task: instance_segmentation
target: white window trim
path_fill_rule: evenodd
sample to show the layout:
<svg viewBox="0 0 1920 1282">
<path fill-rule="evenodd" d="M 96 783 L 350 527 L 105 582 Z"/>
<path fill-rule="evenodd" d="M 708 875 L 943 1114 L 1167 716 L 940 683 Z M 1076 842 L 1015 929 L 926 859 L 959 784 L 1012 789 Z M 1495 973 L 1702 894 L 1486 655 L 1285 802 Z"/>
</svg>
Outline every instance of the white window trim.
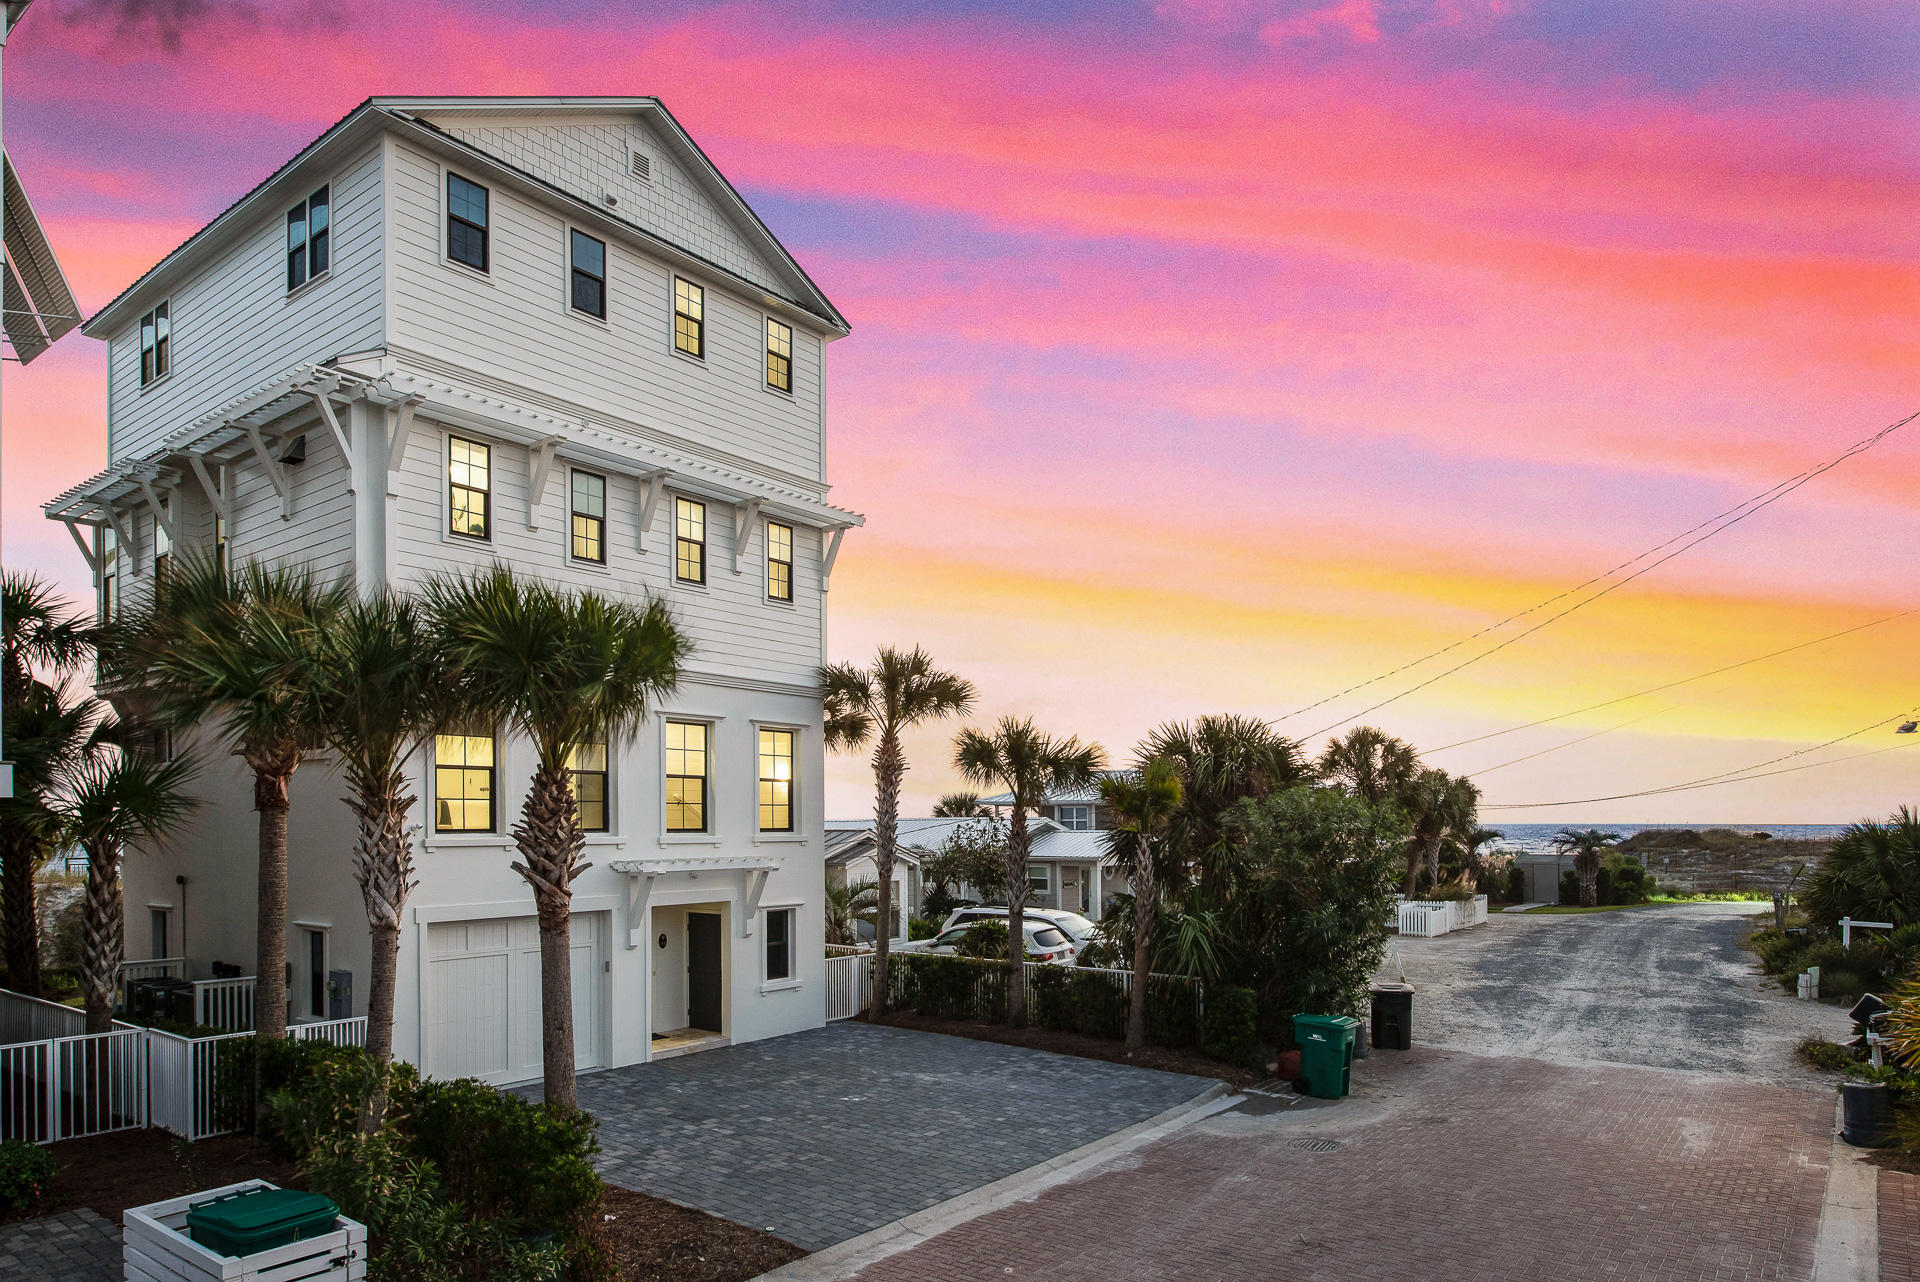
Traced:
<svg viewBox="0 0 1920 1282">
<path fill-rule="evenodd" d="M 802 764 L 807 743 L 805 727 L 790 722 L 758 719 L 749 721 L 751 731 L 753 788 L 752 792 L 754 845 L 775 844 L 805 844 L 809 839 L 805 826 L 808 818 L 802 807 Z M 758 783 L 759 779 L 758 735 L 761 729 L 788 731 L 794 733 L 794 785 L 790 795 L 793 827 L 786 831 L 762 831 L 759 827 Z"/>
<path fill-rule="evenodd" d="M 177 346 L 173 341 L 174 316 L 171 294 L 152 303 L 133 323 L 131 336 L 136 390 L 142 396 L 170 379 L 177 364 L 174 358 Z M 144 368 L 141 323 L 145 317 L 163 305 L 168 309 L 169 335 L 168 368 L 153 379 L 141 382 L 141 375 Z"/>
<path fill-rule="evenodd" d="M 1092 805 L 1075 804 L 1055 806 L 1056 821 L 1069 831 L 1086 831 L 1092 829 L 1094 820 L 1093 809 Z M 1087 827 L 1083 829 L 1068 827 L 1066 820 L 1059 817 L 1060 812 L 1069 810 L 1084 811 L 1087 823 Z"/>
<path fill-rule="evenodd" d="M 609 574 L 613 571 L 612 544 L 613 474 L 569 462 L 566 466 L 566 483 L 563 495 L 562 554 L 567 564 L 575 568 L 597 573 Z M 573 479 L 576 472 L 600 477 L 603 482 L 602 546 L 605 557 L 600 561 L 593 561 L 573 555 L 571 522 L 573 517 Z"/>
<path fill-rule="evenodd" d="M 655 769 L 659 800 L 656 808 L 657 841 L 660 846 L 691 845 L 717 846 L 721 844 L 720 819 L 723 812 L 718 803 L 718 730 L 724 717 L 677 711 L 658 710 L 656 714 L 656 744 Z M 708 726 L 706 808 L 706 830 L 702 832 L 670 832 L 665 823 L 665 726 L 670 721 Z"/>
<path fill-rule="evenodd" d="M 437 181 L 436 209 L 438 222 L 437 237 L 441 264 L 472 279 L 497 286 L 491 271 L 497 261 L 493 233 L 496 221 L 498 186 L 470 177 L 468 173 L 442 165 L 436 165 Z M 490 270 L 483 271 L 450 257 L 450 234 L 447 178 L 450 173 L 488 191 L 487 258 Z"/>
<path fill-rule="evenodd" d="M 494 536 L 499 523 L 498 488 L 493 480 L 503 442 L 481 433 L 442 427 L 437 468 L 437 483 L 439 491 L 439 530 L 442 544 L 464 547 L 496 547 L 497 542 Z M 451 441 L 456 438 L 487 446 L 489 450 L 489 500 L 488 535 L 484 538 L 454 534 L 451 529 Z"/>
<path fill-rule="evenodd" d="M 668 583 L 675 588 L 705 593 L 711 590 L 715 575 L 712 513 L 716 505 L 715 501 L 701 495 L 667 488 L 663 494 L 663 500 L 668 506 L 666 548 L 668 557 L 667 574 Z M 706 535 L 705 540 L 704 582 L 694 582 L 681 579 L 678 573 L 677 502 L 682 499 L 701 504 L 704 513 L 703 524 Z"/>
<path fill-rule="evenodd" d="M 760 938 L 759 959 L 761 975 L 760 992 L 765 993 L 794 990 L 805 986 L 800 974 L 801 951 L 798 937 L 805 904 L 799 901 L 762 904 L 760 912 L 761 920 L 758 924 Z M 788 943 L 790 975 L 784 979 L 775 980 L 767 978 L 767 942 L 769 938 L 765 919 L 774 912 L 791 912 L 793 916 L 789 929 Z"/>
<path fill-rule="evenodd" d="M 423 848 L 430 850 L 435 846 L 499 846 L 513 844 L 504 826 L 506 820 L 502 783 L 506 752 L 506 740 L 501 727 L 496 725 L 492 728 L 495 748 L 493 812 L 494 828 L 485 831 L 469 830 L 435 831 L 434 815 L 437 799 L 437 759 L 434 740 L 430 739 L 424 747 L 426 770 L 421 791 L 426 795 L 424 820 L 421 834 Z"/>
<path fill-rule="evenodd" d="M 1054 889 L 1054 879 L 1052 875 L 1053 870 L 1051 864 L 1035 864 L 1030 862 L 1027 871 L 1030 884 L 1037 879 L 1045 883 L 1045 890 L 1039 893 L 1052 893 Z"/>
<path fill-rule="evenodd" d="M 320 977 L 323 988 L 323 1006 L 332 996 L 326 989 L 328 972 L 334 967 L 335 951 L 331 924 L 308 921 L 289 922 L 290 927 L 305 933 L 319 933 L 322 937 L 323 966 Z M 296 967 L 296 986 L 288 995 L 298 994 L 297 1005 L 304 1008 L 309 1006 L 310 988 L 312 977 L 309 954 L 302 939 L 302 948 L 289 951 L 299 958 Z M 290 1024 L 325 1022 L 329 1017 L 324 1010 L 319 1014 L 304 1014 L 288 1018 Z"/>
<path fill-rule="evenodd" d="M 758 378 L 762 391 L 783 399 L 790 403 L 798 403 L 792 386 L 785 390 L 772 386 L 766 379 L 766 363 L 768 332 L 768 322 L 777 322 L 789 330 L 789 384 L 797 384 L 797 351 L 799 343 L 799 331 L 792 321 L 771 311 L 761 310 L 761 348 Z"/>
<path fill-rule="evenodd" d="M 331 178 L 308 188 L 307 195 L 300 203 L 310 220 L 310 199 L 321 187 L 325 187 L 329 195 L 329 264 L 327 270 L 317 274 L 311 273 L 311 232 L 309 228 L 308 241 L 309 275 L 303 283 L 289 290 L 283 290 L 284 301 L 289 303 L 308 294 L 318 282 L 333 280 L 334 249 L 337 244 L 334 195 L 337 189 L 336 179 Z M 281 237 L 281 276 L 284 284 L 287 249 L 285 242 L 285 214 L 291 211 L 283 210 L 280 227 Z"/>
<path fill-rule="evenodd" d="M 604 830 L 582 830 L 582 835 L 587 844 L 603 844 L 624 845 L 626 839 L 622 829 L 622 809 L 618 783 L 621 751 L 625 743 L 610 736 L 607 745 L 607 787 L 608 827 Z"/>
<path fill-rule="evenodd" d="M 798 604 L 799 531 L 801 527 L 793 522 L 763 518 L 761 531 L 763 552 L 760 569 L 763 603 L 792 610 Z M 774 524 L 784 525 L 790 532 L 790 558 L 788 562 L 790 589 L 790 597 L 784 600 L 772 597 L 768 589 L 768 568 L 771 562 L 770 551 L 771 545 L 768 527 Z"/>
<path fill-rule="evenodd" d="M 561 307 L 569 316 L 610 331 L 614 315 L 612 279 L 614 245 L 607 237 L 579 224 L 567 222 L 563 224 L 561 250 L 562 269 L 561 278 Z M 598 317 L 574 308 L 571 300 L 572 252 L 572 236 L 575 230 L 603 245 L 604 273 L 602 278 L 604 317 Z"/>
<path fill-rule="evenodd" d="M 704 369 L 708 367 L 712 351 L 713 332 L 711 310 L 711 301 L 714 291 L 706 282 L 680 271 L 670 269 L 667 273 L 666 302 L 666 332 L 667 350 L 673 356 Z M 698 357 L 684 351 L 678 345 L 676 339 L 677 295 L 675 285 L 675 280 L 683 280 L 700 288 L 702 312 L 702 353 Z"/>
</svg>

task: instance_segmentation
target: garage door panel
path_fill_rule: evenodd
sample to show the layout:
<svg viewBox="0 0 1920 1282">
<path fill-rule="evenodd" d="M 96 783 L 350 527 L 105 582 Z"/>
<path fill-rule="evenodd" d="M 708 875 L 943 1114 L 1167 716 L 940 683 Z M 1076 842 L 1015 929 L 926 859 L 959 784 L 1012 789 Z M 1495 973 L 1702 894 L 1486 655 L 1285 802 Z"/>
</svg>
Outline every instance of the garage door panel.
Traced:
<svg viewBox="0 0 1920 1282">
<path fill-rule="evenodd" d="M 439 959 L 430 964 L 434 997 L 428 1043 L 428 1063 L 438 1075 L 495 1077 L 508 1071 L 507 1040 L 507 1004 L 495 999 L 504 989 L 509 971 L 509 958 L 504 954 Z"/>
<path fill-rule="evenodd" d="M 426 1072 L 440 1078 L 471 1076 L 497 1084 L 538 1078 L 542 1071 L 539 933 L 536 917 L 431 924 L 427 940 L 429 1021 Z M 576 1059 L 580 1068 L 601 1067 L 606 986 L 603 914 L 575 915 L 570 930 Z"/>
</svg>

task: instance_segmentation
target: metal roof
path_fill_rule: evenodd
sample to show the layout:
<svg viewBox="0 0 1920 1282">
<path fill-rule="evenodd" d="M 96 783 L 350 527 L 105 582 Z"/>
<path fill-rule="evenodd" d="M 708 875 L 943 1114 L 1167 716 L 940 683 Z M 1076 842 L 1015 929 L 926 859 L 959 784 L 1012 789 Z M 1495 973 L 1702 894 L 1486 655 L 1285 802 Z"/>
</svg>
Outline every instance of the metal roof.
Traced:
<svg viewBox="0 0 1920 1282">
<path fill-rule="evenodd" d="M 1092 781 L 1088 785 L 1049 792 L 1041 800 L 1040 805 L 1057 805 L 1094 804 L 1100 801 L 1099 781 L 1109 777 L 1130 778 L 1136 773 L 1131 770 L 1110 770 L 1096 772 Z M 1013 795 L 1009 792 L 979 799 L 982 805 L 1007 807 L 1013 804 Z"/>
<path fill-rule="evenodd" d="M 80 317 L 78 304 L 29 201 L 9 155 L 0 160 L 2 170 L 6 269 L 0 292 L 4 307 L 4 331 L 22 365 L 31 361 L 78 324 Z"/>
</svg>

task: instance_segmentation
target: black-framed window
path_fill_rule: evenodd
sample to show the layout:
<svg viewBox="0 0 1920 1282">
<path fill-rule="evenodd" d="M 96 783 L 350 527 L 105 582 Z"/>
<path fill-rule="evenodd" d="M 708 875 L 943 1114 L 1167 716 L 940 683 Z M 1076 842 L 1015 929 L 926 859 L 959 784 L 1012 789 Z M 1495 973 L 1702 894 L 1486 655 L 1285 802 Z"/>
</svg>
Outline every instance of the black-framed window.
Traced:
<svg viewBox="0 0 1920 1282">
<path fill-rule="evenodd" d="M 118 580 L 117 573 L 119 554 L 117 532 L 110 526 L 101 526 L 98 530 L 98 560 L 100 579 L 98 618 L 101 623 L 111 622 L 118 614 Z"/>
<path fill-rule="evenodd" d="M 140 323 L 141 385 L 146 385 L 166 375 L 170 371 L 171 357 L 169 302 L 163 301 L 142 316 Z"/>
<path fill-rule="evenodd" d="M 704 289 L 699 285 L 675 276 L 674 283 L 674 341 L 676 350 L 697 358 L 704 358 Z"/>
<path fill-rule="evenodd" d="M 160 959 L 168 956 L 168 910 L 161 908 L 149 908 L 150 934 L 150 953 L 153 958 Z"/>
<path fill-rule="evenodd" d="M 224 577 L 228 573 L 229 563 L 229 553 L 228 538 L 225 519 L 216 512 L 213 518 L 215 563 L 218 573 Z"/>
<path fill-rule="evenodd" d="M 765 977 L 768 982 L 791 979 L 794 974 L 794 934 L 795 910 L 791 908 L 766 910 L 766 941 Z"/>
<path fill-rule="evenodd" d="M 167 576 L 171 572 L 173 544 L 166 524 L 170 517 L 170 500 L 162 499 L 158 508 L 154 510 L 152 531 L 154 555 L 153 560 L 153 570 L 156 583 Z"/>
<path fill-rule="evenodd" d="M 315 1020 L 325 1019 L 327 1012 L 327 934 L 324 930 L 304 928 L 308 938 L 307 981 L 308 1015 Z"/>
<path fill-rule="evenodd" d="M 449 440 L 449 532 L 456 535 L 484 540 L 490 539 L 490 446 L 453 435 Z"/>
<path fill-rule="evenodd" d="M 792 832 L 794 828 L 792 796 L 795 773 L 795 731 L 788 729 L 761 728 L 758 737 L 758 785 L 759 829 L 763 832 Z"/>
<path fill-rule="evenodd" d="M 471 727 L 455 733 L 436 735 L 434 753 L 434 826 L 436 832 L 492 832 L 495 827 L 495 778 L 497 766 L 497 742 L 489 728 Z"/>
<path fill-rule="evenodd" d="M 777 522 L 768 522 L 766 526 L 766 547 L 767 565 L 766 592 L 769 599 L 788 603 L 793 600 L 793 531 L 791 526 Z"/>
<path fill-rule="evenodd" d="M 706 505 L 700 501 L 676 497 L 676 531 L 675 576 L 681 582 L 701 584 L 706 583 Z"/>
<path fill-rule="evenodd" d="M 447 252 L 450 259 L 483 272 L 490 270 L 489 189 L 449 172 L 447 187 L 448 215 Z"/>
<path fill-rule="evenodd" d="M 606 478 L 601 475 L 575 469 L 571 474 L 570 491 L 570 552 L 575 559 L 601 564 L 606 564 L 605 526 L 606 514 Z"/>
<path fill-rule="evenodd" d="M 287 288 L 290 293 L 311 279 L 327 274 L 330 266 L 330 198 L 328 186 L 322 186 L 307 199 L 290 210 L 287 215 Z"/>
<path fill-rule="evenodd" d="M 790 327 L 769 317 L 766 322 L 766 383 L 770 387 L 783 392 L 792 392 L 792 331 Z"/>
<path fill-rule="evenodd" d="M 606 318 L 606 246 L 603 242 L 576 230 L 570 233 L 571 278 L 570 283 L 570 301 L 573 309 L 601 319 Z"/>
<path fill-rule="evenodd" d="M 569 758 L 568 767 L 581 830 L 589 832 L 605 832 L 609 830 L 609 756 L 607 742 L 601 742 L 576 746 Z"/>
<path fill-rule="evenodd" d="M 708 831 L 709 726 L 701 722 L 666 721 L 665 726 L 665 769 L 664 790 L 667 832 L 702 833 Z"/>
</svg>

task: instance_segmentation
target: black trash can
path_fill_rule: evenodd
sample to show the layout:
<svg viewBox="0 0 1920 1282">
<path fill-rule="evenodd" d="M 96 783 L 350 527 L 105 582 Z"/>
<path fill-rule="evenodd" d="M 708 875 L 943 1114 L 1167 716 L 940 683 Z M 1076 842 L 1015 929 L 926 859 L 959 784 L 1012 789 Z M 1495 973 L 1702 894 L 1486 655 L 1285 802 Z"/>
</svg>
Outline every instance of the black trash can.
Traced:
<svg viewBox="0 0 1920 1282">
<path fill-rule="evenodd" d="M 1843 1086 L 1843 1116 L 1842 1139 L 1854 1147 L 1879 1147 L 1891 1140 L 1893 1121 L 1892 1104 L 1885 1085 L 1878 1083 L 1846 1082 Z"/>
<path fill-rule="evenodd" d="M 1371 991 L 1371 1042 L 1375 1049 L 1406 1050 L 1411 1048 L 1413 985 L 1403 983 L 1375 984 Z"/>
</svg>

